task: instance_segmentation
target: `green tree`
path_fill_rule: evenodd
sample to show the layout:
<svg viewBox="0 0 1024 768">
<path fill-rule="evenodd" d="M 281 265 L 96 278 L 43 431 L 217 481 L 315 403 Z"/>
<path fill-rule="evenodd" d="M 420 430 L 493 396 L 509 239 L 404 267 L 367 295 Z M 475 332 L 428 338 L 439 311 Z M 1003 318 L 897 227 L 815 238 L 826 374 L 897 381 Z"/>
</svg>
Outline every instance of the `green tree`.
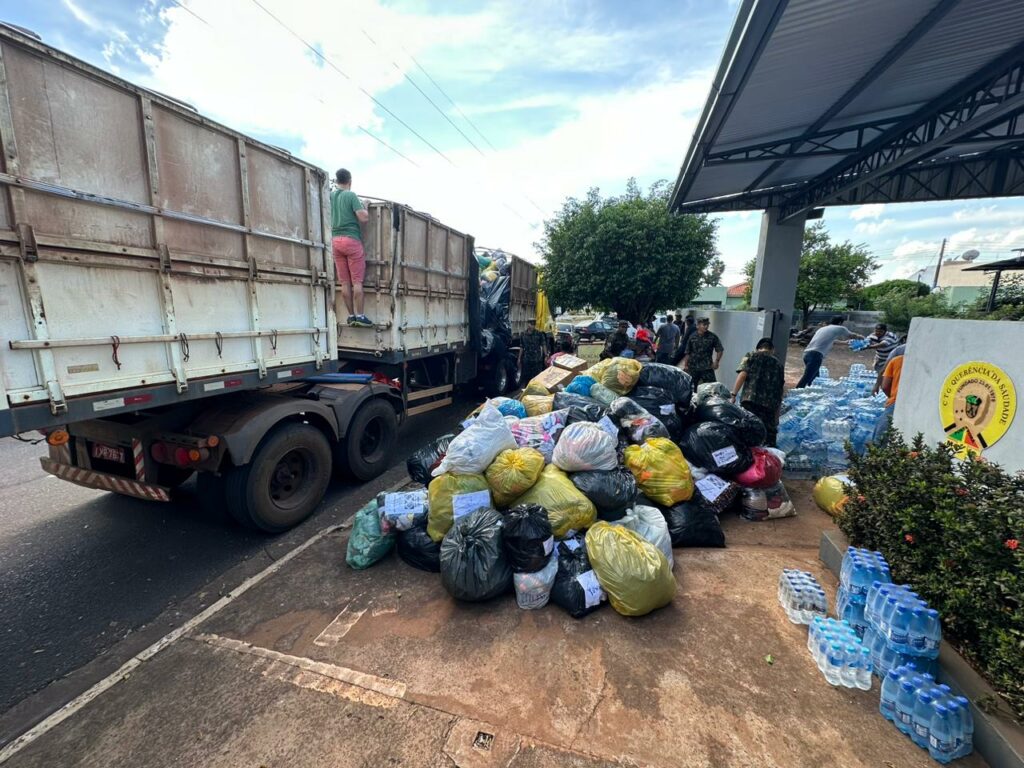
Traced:
<svg viewBox="0 0 1024 768">
<path fill-rule="evenodd" d="M 852 298 L 857 308 L 863 310 L 872 310 L 877 309 L 875 303 L 877 299 L 894 291 L 900 291 L 912 297 L 919 296 L 927 296 L 930 292 L 930 286 L 924 283 L 903 279 L 890 279 L 876 284 L 870 285 L 860 291 Z"/>
<path fill-rule="evenodd" d="M 716 254 L 716 223 L 703 215 L 670 215 L 667 206 L 669 188 L 666 181 L 657 182 L 645 196 L 631 178 L 624 196 L 602 198 L 598 189 L 592 188 L 584 199 L 568 198 L 556 217 L 545 222 L 542 240 L 537 245 L 544 256 L 544 286 L 552 305 L 570 308 L 591 307 L 614 312 L 620 317 L 636 321 L 645 320 L 658 310 L 687 304 L 697 292 L 705 273 Z"/>
<path fill-rule="evenodd" d="M 976 299 L 965 311 L 965 316 L 974 319 L 1001 320 L 1019 320 L 1024 319 L 1024 274 L 1018 273 L 1003 273 L 996 294 L 994 307 L 992 311 L 988 311 L 988 302 L 989 296 L 987 292 Z"/>
<path fill-rule="evenodd" d="M 795 305 L 802 313 L 803 328 L 807 326 L 809 316 L 817 307 L 827 307 L 857 294 L 878 266 L 864 245 L 847 241 L 836 243 L 832 241 L 823 221 L 819 221 L 804 230 L 803 249 L 801 254 Z M 753 258 L 744 267 L 749 286 L 753 284 L 756 262 Z M 751 288 L 748 287 L 748 302 Z"/>
<path fill-rule="evenodd" d="M 726 268 L 725 262 L 719 257 L 715 256 L 710 261 L 702 277 L 702 284 L 706 286 L 715 286 L 719 285 L 723 274 Z"/>
<path fill-rule="evenodd" d="M 916 296 L 898 288 L 874 300 L 874 307 L 883 313 L 883 320 L 893 331 L 905 331 L 909 329 L 910 320 L 915 317 L 950 317 L 956 315 L 956 311 L 949 304 L 944 294 L 938 291 L 924 296 Z"/>
</svg>

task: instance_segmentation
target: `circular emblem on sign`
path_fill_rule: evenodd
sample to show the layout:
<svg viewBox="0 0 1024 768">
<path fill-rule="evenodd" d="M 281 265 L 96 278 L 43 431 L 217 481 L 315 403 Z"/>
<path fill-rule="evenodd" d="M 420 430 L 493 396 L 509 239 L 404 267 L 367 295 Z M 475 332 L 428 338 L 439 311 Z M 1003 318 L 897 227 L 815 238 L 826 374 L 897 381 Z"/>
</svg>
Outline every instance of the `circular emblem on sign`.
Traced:
<svg viewBox="0 0 1024 768">
<path fill-rule="evenodd" d="M 969 455 L 977 456 L 1004 436 L 1014 418 L 1016 407 L 1016 395 L 1013 383 L 1000 367 L 986 362 L 970 362 L 959 366 L 949 373 L 942 385 L 939 408 L 946 439 L 956 450 L 957 456 L 964 459 Z"/>
</svg>

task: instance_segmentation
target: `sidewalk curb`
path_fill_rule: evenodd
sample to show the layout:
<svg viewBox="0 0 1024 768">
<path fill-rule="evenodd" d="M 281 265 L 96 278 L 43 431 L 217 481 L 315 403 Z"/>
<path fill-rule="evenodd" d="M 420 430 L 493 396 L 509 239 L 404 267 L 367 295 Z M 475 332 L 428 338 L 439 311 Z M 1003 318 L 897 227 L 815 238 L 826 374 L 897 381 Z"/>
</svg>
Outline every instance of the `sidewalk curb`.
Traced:
<svg viewBox="0 0 1024 768">
<path fill-rule="evenodd" d="M 55 711 L 31 728 L 13 739 L 0 750 L 0 765 L 4 764 L 23 749 L 82 709 L 95 699 L 121 682 L 128 679 L 133 671 L 216 614 L 250 589 L 275 573 L 296 556 L 331 534 L 351 527 L 351 515 L 341 522 L 327 526 L 277 559 L 261 571 L 243 581 L 240 585 L 196 615 L 129 659 L 116 670 Z M 381 492 L 386 493 L 394 492 L 411 481 L 404 477 Z"/>
<path fill-rule="evenodd" d="M 975 727 L 974 748 L 994 768 L 1024 768 L 1024 730 L 1007 719 L 994 716 L 981 710 L 974 702 L 980 698 L 989 696 L 997 697 L 996 692 L 952 647 L 945 643 L 940 646 L 939 664 L 941 680 L 960 692 L 970 700 Z M 845 535 L 837 529 L 823 531 L 820 542 L 819 557 L 838 580 L 843 556 L 849 543 Z"/>
</svg>

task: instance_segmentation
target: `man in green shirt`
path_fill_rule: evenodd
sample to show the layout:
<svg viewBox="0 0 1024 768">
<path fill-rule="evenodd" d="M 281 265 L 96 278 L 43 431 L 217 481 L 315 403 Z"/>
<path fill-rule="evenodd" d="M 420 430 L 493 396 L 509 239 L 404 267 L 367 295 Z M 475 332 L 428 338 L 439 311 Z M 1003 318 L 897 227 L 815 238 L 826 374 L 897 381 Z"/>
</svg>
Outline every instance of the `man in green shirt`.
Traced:
<svg viewBox="0 0 1024 768">
<path fill-rule="evenodd" d="M 717 381 L 715 372 L 718 368 L 724 351 L 720 338 L 709 330 L 710 320 L 705 317 L 697 320 L 696 325 L 696 330 L 688 339 L 682 363 L 683 369 L 689 373 L 695 387 L 703 383 L 711 383 Z"/>
<path fill-rule="evenodd" d="M 737 376 L 732 395 L 734 401 L 739 401 L 742 407 L 759 417 L 765 426 L 767 434 L 766 446 L 774 447 L 776 442 L 779 414 L 782 402 L 785 378 L 784 367 L 774 355 L 774 345 L 770 338 L 765 337 L 758 341 L 754 352 L 748 353 L 741 362 L 737 370 Z"/>
<path fill-rule="evenodd" d="M 363 284 L 365 273 L 365 254 L 363 246 L 363 233 L 369 217 L 359 197 L 351 191 L 352 175 L 347 169 L 338 169 L 336 173 L 336 187 L 331 193 L 332 251 L 344 303 L 349 314 L 347 320 L 349 326 L 372 327 L 373 323 L 364 315 L 364 301 Z"/>
</svg>

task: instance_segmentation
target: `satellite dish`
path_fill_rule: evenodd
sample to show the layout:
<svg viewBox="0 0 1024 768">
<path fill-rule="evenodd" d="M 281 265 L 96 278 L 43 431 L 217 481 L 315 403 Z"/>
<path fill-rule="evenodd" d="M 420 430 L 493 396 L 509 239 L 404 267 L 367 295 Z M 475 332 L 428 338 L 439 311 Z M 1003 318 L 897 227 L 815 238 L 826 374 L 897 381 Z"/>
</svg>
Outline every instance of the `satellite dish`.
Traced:
<svg viewBox="0 0 1024 768">
<path fill-rule="evenodd" d="M 961 256 L 961 260 L 968 262 L 972 262 L 980 256 L 980 251 L 972 249 L 964 252 Z"/>
</svg>

